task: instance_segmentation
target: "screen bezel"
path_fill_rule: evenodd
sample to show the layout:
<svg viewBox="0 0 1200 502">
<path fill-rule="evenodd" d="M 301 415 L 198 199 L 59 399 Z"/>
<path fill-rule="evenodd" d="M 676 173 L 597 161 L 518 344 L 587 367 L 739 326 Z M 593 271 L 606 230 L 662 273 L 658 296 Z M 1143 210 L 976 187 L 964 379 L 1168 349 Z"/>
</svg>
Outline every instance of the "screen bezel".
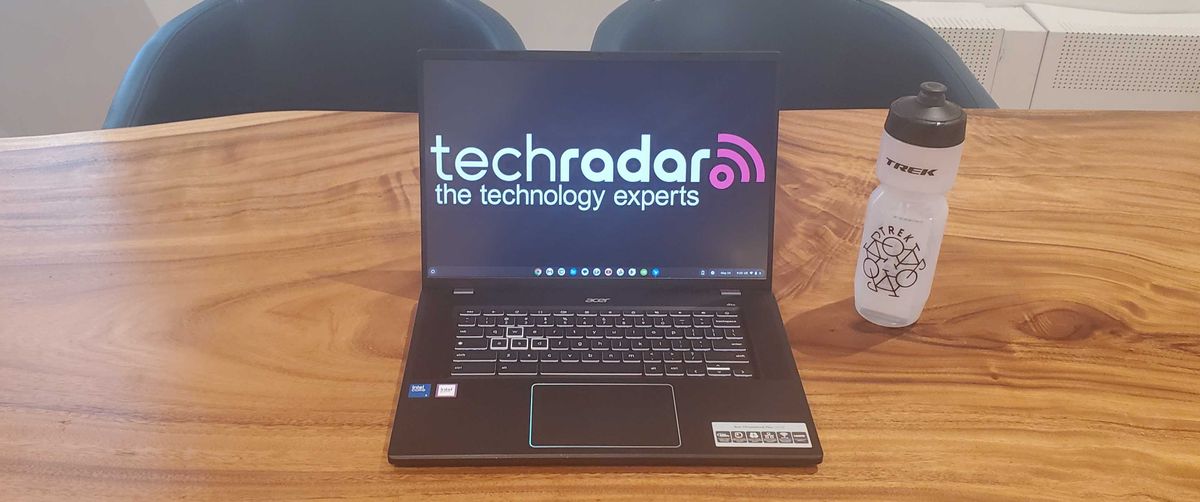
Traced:
<svg viewBox="0 0 1200 502">
<path fill-rule="evenodd" d="M 520 286 L 569 287 L 631 286 L 640 287 L 699 287 L 727 289 L 751 289 L 770 288 L 772 283 L 774 255 L 774 218 L 779 164 L 778 133 L 779 111 L 778 72 L 779 52 L 763 51 L 728 52 L 669 52 L 647 51 L 625 52 L 539 51 L 467 50 L 423 49 L 418 51 L 417 91 L 419 196 L 421 241 L 421 275 L 423 285 L 442 288 L 485 287 L 492 285 Z M 524 278 L 498 277 L 431 277 L 428 273 L 424 203 L 426 184 L 424 153 L 426 149 L 425 135 L 419 131 L 425 130 L 424 99 L 424 69 L 426 61 L 441 61 L 467 60 L 474 61 L 665 61 L 728 61 L 732 62 L 763 61 L 774 63 L 773 68 L 776 83 L 773 99 L 776 108 L 772 129 L 776 141 L 775 174 L 770 180 L 769 213 L 766 274 L 761 278 L 714 278 L 697 277 L 629 278 L 536 277 Z"/>
</svg>

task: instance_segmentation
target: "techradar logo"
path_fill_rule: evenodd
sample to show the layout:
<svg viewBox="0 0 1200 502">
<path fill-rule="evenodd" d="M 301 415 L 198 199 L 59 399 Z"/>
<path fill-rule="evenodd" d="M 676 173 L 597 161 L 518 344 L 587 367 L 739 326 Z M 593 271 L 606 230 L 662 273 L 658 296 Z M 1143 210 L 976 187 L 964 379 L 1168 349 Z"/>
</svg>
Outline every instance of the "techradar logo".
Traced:
<svg viewBox="0 0 1200 502">
<path fill-rule="evenodd" d="M 443 182 L 435 187 L 436 204 L 441 205 L 470 205 L 474 198 L 472 190 L 449 184 L 479 183 L 478 196 L 481 205 L 528 206 L 576 206 L 580 211 L 598 210 L 609 195 L 606 185 L 620 180 L 632 184 L 644 183 L 679 184 L 679 188 L 672 190 L 653 190 L 612 189 L 611 202 L 618 206 L 639 206 L 644 212 L 648 207 L 699 206 L 699 192 L 688 186 L 706 182 L 716 190 L 725 190 L 737 183 L 764 183 L 766 177 L 764 161 L 758 149 L 743 137 L 730 133 L 717 133 L 716 157 L 711 148 L 702 148 L 687 154 L 675 148 L 655 149 L 652 134 L 639 134 L 639 145 L 615 155 L 604 149 L 594 148 L 585 151 L 575 146 L 556 152 L 535 144 L 534 134 L 525 133 L 523 148 L 505 147 L 490 153 L 472 145 L 453 149 L 440 134 L 435 134 L 431 148 L 436 176 Z M 576 183 L 569 187 L 562 185 L 549 189 L 523 187 L 520 182 L 531 183 L 535 182 Z M 515 184 L 509 188 L 487 187 L 487 183 Z M 717 162 L 703 175 L 704 164 L 711 159 Z M 591 188 L 577 183 L 585 180 L 599 188 Z"/>
</svg>

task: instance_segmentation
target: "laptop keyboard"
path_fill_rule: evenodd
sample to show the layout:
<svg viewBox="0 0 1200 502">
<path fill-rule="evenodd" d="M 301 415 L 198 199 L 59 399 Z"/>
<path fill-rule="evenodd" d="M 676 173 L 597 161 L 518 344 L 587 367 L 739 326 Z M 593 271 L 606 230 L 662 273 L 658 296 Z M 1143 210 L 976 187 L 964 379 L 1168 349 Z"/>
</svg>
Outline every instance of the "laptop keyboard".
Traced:
<svg viewBox="0 0 1200 502">
<path fill-rule="evenodd" d="M 674 376 L 753 377 L 748 341 L 744 335 L 739 311 L 728 308 L 659 309 L 649 308 L 605 309 L 565 308 L 492 308 L 463 308 L 456 312 L 456 333 L 451 370 L 451 375 L 496 376 L 516 375 L 577 376 L 581 375 L 670 377 Z"/>
</svg>

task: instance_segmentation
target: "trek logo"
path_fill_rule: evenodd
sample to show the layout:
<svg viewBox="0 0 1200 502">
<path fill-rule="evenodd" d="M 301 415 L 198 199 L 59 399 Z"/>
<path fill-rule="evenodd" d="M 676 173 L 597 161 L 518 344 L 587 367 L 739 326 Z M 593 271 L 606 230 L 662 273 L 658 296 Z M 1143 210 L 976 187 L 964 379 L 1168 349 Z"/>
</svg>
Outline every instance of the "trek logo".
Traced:
<svg viewBox="0 0 1200 502">
<path fill-rule="evenodd" d="M 588 303 L 605 303 L 609 302 L 611 298 L 586 298 L 585 302 Z"/>
<path fill-rule="evenodd" d="M 925 169 L 907 165 L 897 162 L 890 158 L 886 158 L 888 167 L 890 166 L 899 171 L 914 175 L 923 176 L 935 176 L 936 169 Z"/>
<path fill-rule="evenodd" d="M 457 179 L 472 182 L 481 181 L 489 172 L 501 182 L 534 182 L 536 171 L 543 170 L 549 182 L 567 183 L 571 181 L 573 173 L 577 172 L 592 183 L 612 183 L 618 176 L 627 183 L 648 183 L 653 179 L 665 183 L 701 183 L 702 161 L 714 158 L 712 149 L 703 148 L 686 155 L 678 149 L 665 148 L 653 153 L 651 134 L 640 134 L 640 146 L 628 149 L 616 156 L 604 149 L 594 148 L 584 152 L 579 148 L 569 148 L 557 153 L 543 147 L 535 147 L 533 133 L 526 133 L 524 150 L 511 147 L 501 148 L 490 155 L 477 147 L 462 147 L 454 154 L 452 171 L 446 157 L 452 153 L 451 147 L 445 144 L 442 135 L 436 134 L 430 151 L 433 155 L 437 176 L 447 182 Z M 720 162 L 708 171 L 707 182 L 720 191 L 729 188 L 735 181 L 765 183 L 765 167 L 761 154 L 749 141 L 735 134 L 717 133 L 716 159 Z"/>
</svg>

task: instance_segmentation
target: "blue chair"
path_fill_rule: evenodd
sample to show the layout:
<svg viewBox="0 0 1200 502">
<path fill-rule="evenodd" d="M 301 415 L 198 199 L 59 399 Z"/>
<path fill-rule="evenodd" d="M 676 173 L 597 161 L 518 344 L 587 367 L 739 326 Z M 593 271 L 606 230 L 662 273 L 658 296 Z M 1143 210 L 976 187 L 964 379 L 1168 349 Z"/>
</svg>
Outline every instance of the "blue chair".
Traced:
<svg viewBox="0 0 1200 502">
<path fill-rule="evenodd" d="M 103 127 L 113 128 L 262 111 L 305 109 L 330 110 L 415 111 L 417 98 L 417 50 L 424 48 L 461 49 L 525 49 L 520 38 L 504 17 L 477 0 L 205 0 L 163 26 L 143 47 L 128 70 L 113 100 Z"/>
<path fill-rule="evenodd" d="M 780 81 L 781 109 L 861 108 L 885 108 L 897 97 L 916 94 L 922 81 L 939 81 L 950 87 L 949 98 L 965 107 L 997 107 L 992 99 L 961 60 L 955 51 L 929 27 L 898 9 L 877 0 L 628 0 L 612 12 L 598 27 L 592 46 L 592 51 L 727 51 L 768 50 L 781 52 Z"/>
</svg>

